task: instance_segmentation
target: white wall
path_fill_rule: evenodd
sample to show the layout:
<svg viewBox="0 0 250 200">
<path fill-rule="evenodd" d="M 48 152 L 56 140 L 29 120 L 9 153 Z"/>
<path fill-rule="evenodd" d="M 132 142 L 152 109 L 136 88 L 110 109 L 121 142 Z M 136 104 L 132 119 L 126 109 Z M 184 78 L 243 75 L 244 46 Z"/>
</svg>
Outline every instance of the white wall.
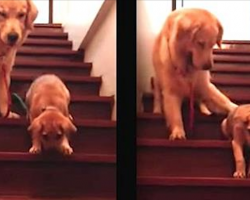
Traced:
<svg viewBox="0 0 250 200">
<path fill-rule="evenodd" d="M 153 43 L 157 33 L 159 32 L 167 16 L 171 11 L 172 5 L 170 0 L 166 1 L 156 0 L 153 1 L 137 0 L 137 111 L 141 111 L 142 107 L 141 106 L 141 96 L 143 92 L 147 92 L 151 91 L 150 79 L 154 73 L 152 62 L 152 49 Z"/>
<path fill-rule="evenodd" d="M 65 31 L 69 33 L 69 40 L 73 40 L 73 49 L 76 50 L 78 49 L 82 41 L 98 12 L 100 8 L 104 1 L 105 0 L 81 0 L 83 1 L 75 0 L 63 0 L 65 1 L 59 0 L 54 0 L 54 20 L 53 18 L 54 23 L 62 23 Z"/>
<path fill-rule="evenodd" d="M 217 16 L 218 18 L 221 22 L 224 28 L 224 34 L 223 39 L 230 40 L 250 40 L 250 1 L 244 0 L 230 1 L 232 0 L 212 0 L 206 1 L 188 0 L 184 0 L 184 7 L 192 7 L 203 8 L 208 10 Z M 181 5 L 178 1 L 178 9 L 179 7 L 180 9 Z"/>
<path fill-rule="evenodd" d="M 48 23 L 49 21 L 49 0 L 33 0 L 34 4 L 36 5 L 39 12 L 39 13 L 35 21 L 35 23 Z"/>
<path fill-rule="evenodd" d="M 95 76 L 101 76 L 103 81 L 100 93 L 101 96 L 108 96 L 115 95 L 115 104 L 114 109 L 112 115 L 112 120 L 116 120 L 116 2 L 110 10 L 105 20 L 102 24 L 98 29 L 97 32 L 92 40 L 85 50 L 85 62 L 93 62 L 93 66 L 92 75 Z"/>
</svg>

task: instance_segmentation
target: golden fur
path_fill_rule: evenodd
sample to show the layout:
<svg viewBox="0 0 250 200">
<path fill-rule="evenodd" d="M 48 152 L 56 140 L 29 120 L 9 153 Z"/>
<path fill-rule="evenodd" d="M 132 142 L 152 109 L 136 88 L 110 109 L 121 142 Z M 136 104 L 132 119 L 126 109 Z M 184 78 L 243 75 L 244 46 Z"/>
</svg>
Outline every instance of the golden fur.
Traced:
<svg viewBox="0 0 250 200">
<path fill-rule="evenodd" d="M 231 141 L 232 146 L 235 160 L 235 163 L 236 169 L 233 175 L 236 178 L 244 178 L 246 175 L 246 165 L 243 153 L 243 149 L 245 145 L 250 146 L 250 104 L 245 104 L 247 105 L 241 105 L 230 113 L 226 119 L 224 119 L 221 125 L 222 131 L 226 137 L 227 137 L 232 140 Z M 249 165 L 248 172 L 248 176 L 250 176 L 250 167 Z"/>
<path fill-rule="evenodd" d="M 0 0 L 0 67 L 0 115 L 4 116 L 7 112 L 8 106 L 8 93 L 10 82 L 10 76 L 15 60 L 17 50 L 22 44 L 30 32 L 33 28 L 33 23 L 36 18 L 38 14 L 38 10 L 34 4 L 31 0 Z M 8 88 L 6 88 L 3 78 L 3 72 L 2 67 L 4 66 L 5 68 Z M 10 111 L 8 118 L 17 118 L 20 116 Z"/>
<path fill-rule="evenodd" d="M 162 103 L 167 126 L 170 128 L 170 139 L 184 139 L 186 138 L 181 115 L 181 106 L 184 98 L 190 97 L 191 86 L 193 88 L 195 100 L 200 103 L 201 112 L 208 114 L 212 112 L 223 113 L 227 114 L 228 112 L 237 107 L 237 105 L 233 103 L 214 86 L 210 81 L 210 70 L 213 66 L 212 48 L 216 44 L 220 47 L 223 33 L 223 29 L 221 24 L 216 17 L 207 11 L 202 9 L 185 9 L 174 10 L 168 17 L 161 31 L 155 41 L 153 52 L 153 63 L 155 70 L 156 76 L 154 80 L 154 113 L 162 113 Z"/>
<path fill-rule="evenodd" d="M 32 146 L 29 151 L 32 153 L 40 153 L 43 147 L 46 151 L 46 149 L 56 149 L 60 151 L 64 154 L 70 154 L 74 151 L 70 146 L 68 141 L 70 134 L 76 132 L 77 130 L 72 121 L 73 119 L 69 113 L 68 106 L 70 102 L 70 94 L 68 90 L 62 81 L 56 75 L 50 74 L 46 74 L 39 77 L 32 83 L 26 95 L 26 102 L 28 109 L 28 117 L 30 121 L 30 125 L 27 130 L 31 132 L 32 140 Z"/>
</svg>

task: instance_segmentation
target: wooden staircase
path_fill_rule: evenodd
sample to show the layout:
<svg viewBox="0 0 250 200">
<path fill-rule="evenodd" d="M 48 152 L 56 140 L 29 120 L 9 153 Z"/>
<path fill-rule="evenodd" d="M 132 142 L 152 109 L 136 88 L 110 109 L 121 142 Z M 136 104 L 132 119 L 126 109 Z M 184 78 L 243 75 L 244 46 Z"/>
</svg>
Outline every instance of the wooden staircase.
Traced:
<svg viewBox="0 0 250 200">
<path fill-rule="evenodd" d="M 153 96 L 150 92 L 143 95 L 142 101 L 144 106 L 144 112 L 137 115 L 137 200 L 182 200 L 186 199 L 209 200 L 222 200 L 249 199 L 250 193 L 250 179 L 236 179 L 232 177 L 235 167 L 231 145 L 229 141 L 223 137 L 220 128 L 220 124 L 224 116 L 215 115 L 209 116 L 202 115 L 196 107 L 195 114 L 195 128 L 192 134 L 187 132 L 187 141 L 168 141 L 169 134 L 166 130 L 163 115 L 152 114 L 153 100 Z M 233 101 L 239 104 L 246 103 L 250 103 L 250 41 L 224 41 L 223 43 L 229 49 L 214 49 L 214 56 L 215 66 L 212 72 L 212 82 Z M 186 129 L 188 120 L 188 105 L 186 101 L 183 107 L 184 123 Z"/>
<path fill-rule="evenodd" d="M 72 51 L 72 42 L 68 40 L 68 34 L 63 32 L 63 27 L 59 24 L 36 24 L 35 29 L 30 35 L 18 52 L 12 76 L 11 91 L 16 93 L 24 98 L 27 90 L 33 80 L 39 75 L 46 73 L 55 73 L 64 80 L 70 91 L 72 96 L 70 110 L 74 118 L 78 131 L 72 138 L 71 143 L 74 150 L 73 155 L 68 157 L 56 155 L 32 155 L 27 152 L 31 146 L 31 140 L 27 130 L 28 123 L 24 116 L 20 119 L 16 120 L 12 119 L 0 119 L 0 199 L 23 200 L 41 200 L 45 199 L 50 200 L 58 199 L 73 200 L 112 200 L 116 199 L 116 122 L 111 120 L 111 113 L 114 101 L 113 96 L 107 97 L 103 97 L 99 96 L 99 92 L 102 81 L 101 77 L 90 77 L 92 63 L 83 63 L 83 52 Z"/>
</svg>

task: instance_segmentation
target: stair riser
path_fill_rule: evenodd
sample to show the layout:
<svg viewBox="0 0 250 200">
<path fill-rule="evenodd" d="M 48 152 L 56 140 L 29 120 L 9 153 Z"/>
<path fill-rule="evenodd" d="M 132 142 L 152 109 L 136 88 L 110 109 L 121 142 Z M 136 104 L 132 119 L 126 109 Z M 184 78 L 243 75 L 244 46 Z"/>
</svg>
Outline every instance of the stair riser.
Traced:
<svg viewBox="0 0 250 200">
<path fill-rule="evenodd" d="M 75 153 L 98 154 L 115 154 L 116 150 L 116 132 L 115 128 L 93 128 L 81 126 L 77 126 L 78 132 L 71 135 L 70 143 Z M 0 152 L 27 152 L 31 146 L 31 140 L 30 135 L 27 130 L 28 124 L 25 126 L 12 125 L 1 124 L 0 129 Z M 16 144 L 14 145 L 8 145 L 10 144 Z"/>
<path fill-rule="evenodd" d="M 181 177 L 232 177 L 234 170 L 234 161 L 232 152 L 231 148 L 198 148 L 184 147 L 180 148 L 174 147 L 170 148 L 158 147 L 138 147 L 137 152 L 137 168 L 139 169 L 137 173 L 138 176 L 172 176 Z"/>
<path fill-rule="evenodd" d="M 0 166 L 0 175 L 1 179 L 0 188 L 0 195 L 25 195 L 38 196 L 55 195 L 59 197 L 67 197 L 80 195 L 84 199 L 91 196 L 107 198 L 115 198 L 116 178 L 115 164 L 101 164 L 67 163 L 47 163 L 15 162 L 2 162 Z"/>
<path fill-rule="evenodd" d="M 37 47 L 41 47 L 52 48 L 59 48 L 68 49 L 72 49 L 72 45 L 70 44 L 45 44 L 47 43 L 41 44 L 36 44 L 24 43 L 23 46 L 28 47 L 35 47 L 33 48 Z"/>
<path fill-rule="evenodd" d="M 63 33 L 55 34 L 44 34 L 40 32 L 33 32 L 29 34 L 28 37 L 29 38 L 33 38 L 40 39 L 38 38 L 45 39 L 54 39 L 67 40 L 68 38 L 68 34 L 61 34 Z"/>
<path fill-rule="evenodd" d="M 89 68 L 74 68 L 69 66 L 68 68 L 52 67 L 39 67 L 41 68 L 34 66 L 29 67 L 21 66 L 14 66 L 14 71 L 13 69 L 12 75 L 16 74 L 16 75 L 20 74 L 31 73 L 37 76 L 48 73 L 49 72 L 53 74 L 55 74 L 59 76 L 74 76 L 90 76 L 90 73 L 91 69 Z"/>
<path fill-rule="evenodd" d="M 174 200 L 185 200 L 189 199 L 200 200 L 229 200 L 244 199 L 248 199 L 249 197 L 249 189 L 248 187 L 244 188 L 230 187 L 231 188 L 223 187 L 202 187 L 174 186 L 170 187 L 156 186 L 143 186 L 143 185 L 137 187 L 137 200 L 165 200 L 169 199 Z"/>
<path fill-rule="evenodd" d="M 100 83 L 81 83 L 67 82 L 65 83 L 69 90 L 72 96 L 81 94 L 84 95 L 98 95 L 99 93 L 99 91 Z M 18 93 L 21 96 L 25 96 L 25 95 L 29 88 L 32 82 L 32 80 L 26 80 L 28 81 L 22 80 L 18 80 L 12 79 L 11 84 L 11 91 L 14 92 Z"/>
<path fill-rule="evenodd" d="M 34 32 L 42 32 L 42 33 L 46 32 L 50 32 L 51 34 L 51 32 L 56 33 L 62 33 L 63 32 L 63 28 L 52 28 L 38 27 L 40 28 L 36 27 L 34 30 Z"/>
<path fill-rule="evenodd" d="M 207 122 L 195 121 L 194 128 L 192 132 L 190 130 L 188 124 L 188 120 L 189 119 L 185 118 L 184 123 L 184 128 L 186 132 L 186 135 L 187 139 L 204 139 L 217 140 L 224 139 L 224 137 L 221 131 L 221 126 L 220 128 L 221 121 L 213 122 Z M 165 121 L 164 119 L 155 120 L 145 119 L 140 119 L 138 120 L 137 121 L 137 137 L 140 138 L 147 138 L 168 139 L 170 133 L 168 129 L 166 128 Z"/>
</svg>

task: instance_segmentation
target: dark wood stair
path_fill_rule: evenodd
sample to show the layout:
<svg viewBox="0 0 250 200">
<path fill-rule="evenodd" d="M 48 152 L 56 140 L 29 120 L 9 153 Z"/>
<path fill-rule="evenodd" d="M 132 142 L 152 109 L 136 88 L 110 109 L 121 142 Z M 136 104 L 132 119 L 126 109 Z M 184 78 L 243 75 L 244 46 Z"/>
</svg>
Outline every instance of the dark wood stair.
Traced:
<svg viewBox="0 0 250 200">
<path fill-rule="evenodd" d="M 0 119 L 0 199 L 7 200 L 46 200 L 44 199 L 53 200 L 61 199 L 74 200 L 116 200 L 116 122 L 111 120 L 111 115 L 114 102 L 113 96 L 100 96 L 99 93 L 102 82 L 101 77 L 91 77 L 92 63 L 84 63 L 83 52 L 72 51 L 72 41 L 67 40 L 68 34 L 64 32 L 61 24 L 36 24 L 35 29 L 28 37 L 24 44 L 18 51 L 11 79 L 11 92 L 16 93 L 24 100 L 28 88 L 34 79 L 40 75 L 47 73 L 53 73 L 59 76 L 65 83 L 70 90 L 71 96 L 70 112 L 74 118 L 75 124 L 78 130 L 76 134 L 71 134 L 70 143 L 74 151 L 73 156 L 65 156 L 54 154 L 31 155 L 27 152 L 31 146 L 31 138 L 27 131 L 28 123 L 25 114 L 13 106 L 13 109 L 21 115 L 21 119 Z"/>
<path fill-rule="evenodd" d="M 184 125 L 187 135 L 187 140 L 183 141 L 168 141 L 169 132 L 166 128 L 164 118 L 162 114 L 153 114 L 153 93 L 144 93 L 142 97 L 143 107 L 143 112 L 137 114 L 137 200 L 193 199 L 210 200 L 233 199 L 247 199 L 250 194 L 250 178 L 240 180 L 232 177 L 235 167 L 233 154 L 230 141 L 225 138 L 221 131 L 220 125 L 225 116 L 214 114 L 210 116 L 206 116 L 200 113 L 199 109 L 195 105 L 195 125 L 193 131 L 189 131 L 187 126 L 188 122 L 188 101 L 185 101 L 182 109 Z M 212 82 L 233 101 L 239 104 L 250 103 L 249 87 L 250 69 L 250 41 L 223 41 L 223 44 L 230 45 L 225 49 L 214 49 L 214 56 L 215 65 L 212 70 Z"/>
</svg>

